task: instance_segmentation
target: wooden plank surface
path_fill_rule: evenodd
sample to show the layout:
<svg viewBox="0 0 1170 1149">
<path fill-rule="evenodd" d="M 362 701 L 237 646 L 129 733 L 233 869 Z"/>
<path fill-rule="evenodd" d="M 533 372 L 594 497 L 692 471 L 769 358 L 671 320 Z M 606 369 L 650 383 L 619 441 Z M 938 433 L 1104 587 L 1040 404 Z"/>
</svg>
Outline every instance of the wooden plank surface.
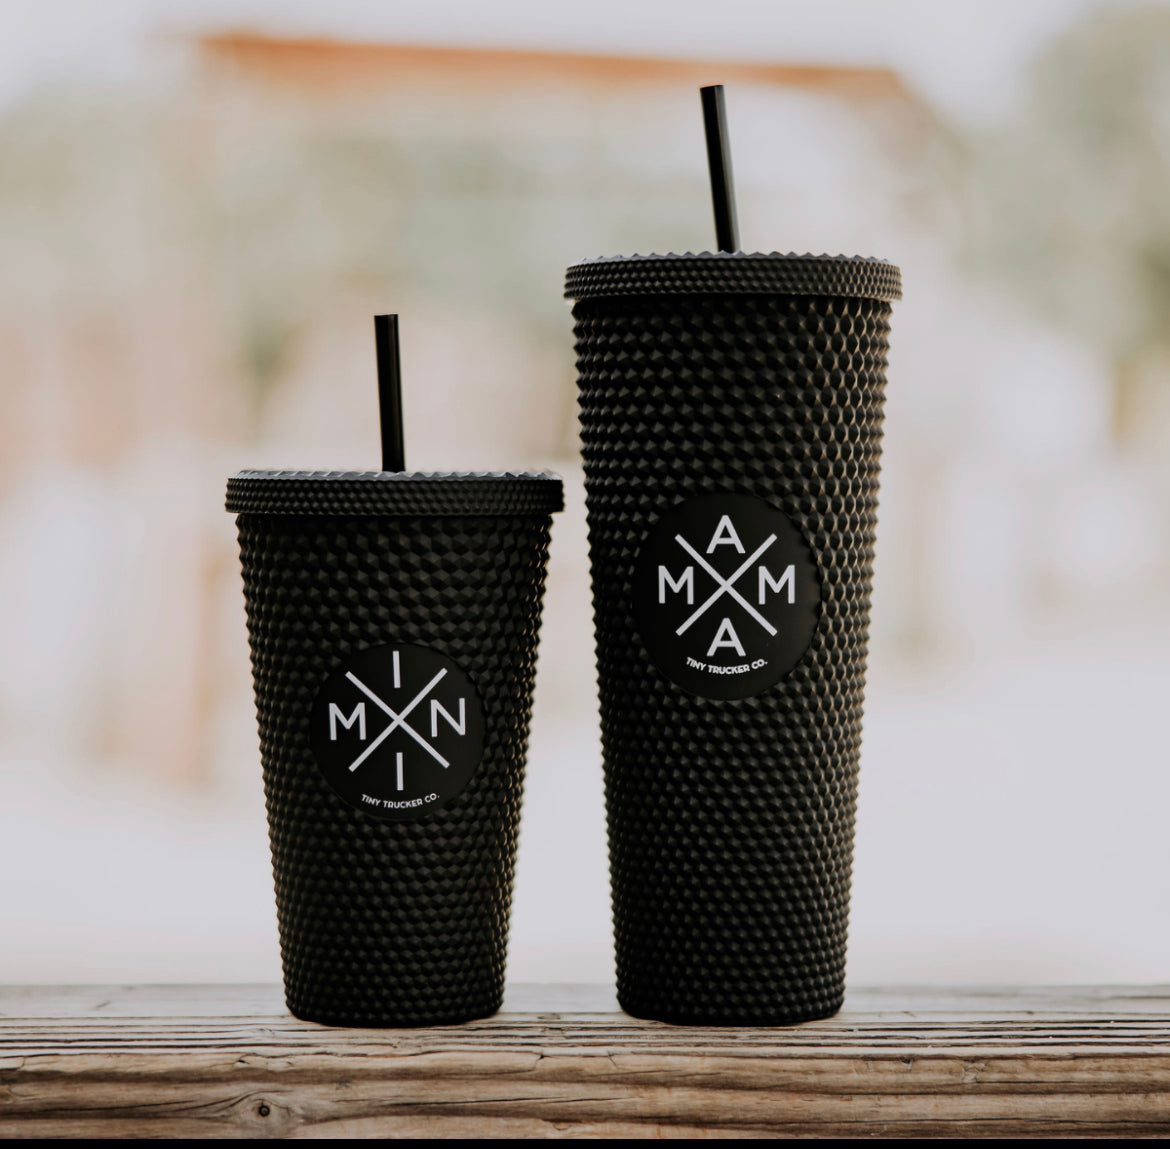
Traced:
<svg viewBox="0 0 1170 1149">
<path fill-rule="evenodd" d="M 1170 988 L 890 989 L 853 991 L 836 1019 L 781 1029 L 675 1027 L 636 1020 L 618 1011 L 611 988 L 596 986 L 522 986 L 512 989 L 499 1016 L 467 1025 L 421 1030 L 348 1030 L 303 1023 L 286 1014 L 278 988 L 261 985 L 0 988 L 0 1136 L 627 1136 L 1170 1136 Z"/>
</svg>

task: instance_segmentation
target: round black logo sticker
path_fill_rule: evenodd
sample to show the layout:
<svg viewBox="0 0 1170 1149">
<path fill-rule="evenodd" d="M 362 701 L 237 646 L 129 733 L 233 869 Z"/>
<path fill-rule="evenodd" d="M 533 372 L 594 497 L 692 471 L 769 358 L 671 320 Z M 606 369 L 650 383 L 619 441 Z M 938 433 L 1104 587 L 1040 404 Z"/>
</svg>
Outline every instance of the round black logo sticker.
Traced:
<svg viewBox="0 0 1170 1149">
<path fill-rule="evenodd" d="M 358 808 L 386 819 L 413 820 L 435 810 L 462 792 L 479 764 L 485 739 L 481 705 L 471 681 L 451 659 L 421 646 L 394 644 L 360 651 L 347 659 L 323 684 L 313 704 L 310 717 L 310 742 L 317 761 L 332 789 Z"/>
<path fill-rule="evenodd" d="M 820 584 L 815 560 L 802 536 L 785 515 L 756 497 L 721 494 L 696 497 L 668 511 L 649 535 L 639 555 L 635 571 L 634 612 L 643 640 L 655 665 L 676 684 L 697 695 L 718 699 L 741 699 L 756 695 L 773 685 L 797 664 L 810 644 L 820 612 Z"/>
</svg>

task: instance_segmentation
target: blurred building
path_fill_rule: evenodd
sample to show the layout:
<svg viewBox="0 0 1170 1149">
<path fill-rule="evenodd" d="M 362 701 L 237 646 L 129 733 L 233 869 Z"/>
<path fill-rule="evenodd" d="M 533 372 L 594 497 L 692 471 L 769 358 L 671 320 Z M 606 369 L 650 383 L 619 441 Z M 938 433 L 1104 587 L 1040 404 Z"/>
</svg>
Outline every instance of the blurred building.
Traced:
<svg viewBox="0 0 1170 1149">
<path fill-rule="evenodd" d="M 241 611 L 230 523 L 220 509 L 224 474 L 240 464 L 371 468 L 377 459 L 370 315 L 390 309 L 402 313 L 410 465 L 426 469 L 577 462 L 570 318 L 560 295 L 564 266 L 593 253 L 707 248 L 711 226 L 696 85 L 716 80 L 732 85 L 743 233 L 762 246 L 824 246 L 888 235 L 904 194 L 891 170 L 929 146 L 934 121 L 890 70 L 748 65 L 289 40 L 235 33 L 190 42 L 172 67 L 123 88 L 43 91 L 0 121 L 0 371 L 0 525 L 8 558 L 0 566 L 0 715 L 17 740 L 50 726 L 53 744 L 82 757 L 112 758 L 190 785 L 254 759 Z M 581 546 L 553 572 L 586 596 Z M 589 660 L 587 632 L 579 630 L 566 666 Z M 592 694 L 566 669 L 583 713 Z"/>
</svg>

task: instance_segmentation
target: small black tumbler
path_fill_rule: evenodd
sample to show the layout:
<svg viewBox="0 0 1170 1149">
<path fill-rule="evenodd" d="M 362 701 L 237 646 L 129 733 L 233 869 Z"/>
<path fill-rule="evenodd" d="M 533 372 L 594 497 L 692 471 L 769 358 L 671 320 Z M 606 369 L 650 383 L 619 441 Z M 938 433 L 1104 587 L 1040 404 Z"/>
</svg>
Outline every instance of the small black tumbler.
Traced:
<svg viewBox="0 0 1170 1149">
<path fill-rule="evenodd" d="M 682 1023 L 777 1024 L 832 1015 L 843 1000 L 846 934 L 891 300 L 900 297 L 900 271 L 886 262 L 859 258 L 720 253 L 598 259 L 569 268 L 565 296 L 573 298 L 604 750 L 619 1001 L 631 1014 Z"/>
<path fill-rule="evenodd" d="M 508 921 L 538 633 L 552 512 L 562 509 L 562 482 L 548 474 L 467 474 L 242 472 L 228 481 L 227 506 L 238 522 L 287 1003 L 295 1016 L 342 1025 L 411 1026 L 457 1022 L 492 1014 L 502 1001 Z"/>
</svg>

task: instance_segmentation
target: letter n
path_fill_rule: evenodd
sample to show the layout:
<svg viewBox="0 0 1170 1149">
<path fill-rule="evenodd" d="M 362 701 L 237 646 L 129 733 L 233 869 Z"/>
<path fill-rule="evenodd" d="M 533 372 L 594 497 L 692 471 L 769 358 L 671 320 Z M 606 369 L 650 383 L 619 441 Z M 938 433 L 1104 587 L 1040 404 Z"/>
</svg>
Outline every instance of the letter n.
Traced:
<svg viewBox="0 0 1170 1149">
<path fill-rule="evenodd" d="M 460 735 L 464 735 L 466 731 L 466 717 L 465 698 L 459 698 L 459 717 L 457 721 L 437 700 L 432 699 L 430 703 L 431 725 L 431 738 L 438 737 L 438 720 L 440 715 Z"/>
</svg>

